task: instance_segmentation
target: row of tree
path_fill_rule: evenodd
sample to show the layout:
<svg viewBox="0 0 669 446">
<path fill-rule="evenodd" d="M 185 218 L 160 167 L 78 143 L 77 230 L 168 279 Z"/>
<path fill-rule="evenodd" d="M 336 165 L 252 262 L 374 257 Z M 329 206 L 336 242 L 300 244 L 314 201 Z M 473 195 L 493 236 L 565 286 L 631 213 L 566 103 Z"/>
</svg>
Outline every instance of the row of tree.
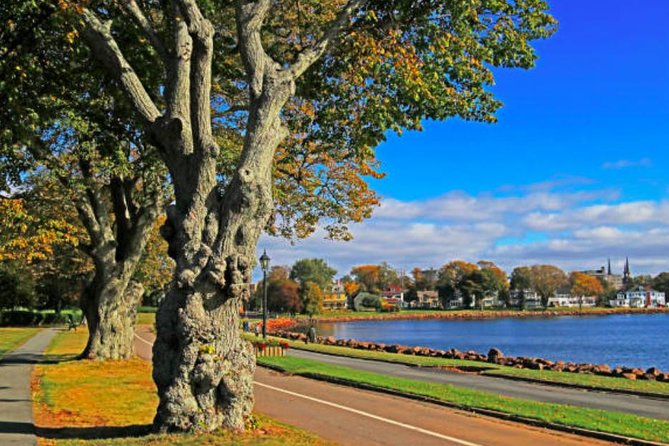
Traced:
<svg viewBox="0 0 669 446">
<path fill-rule="evenodd" d="M 291 267 L 281 266 L 273 266 L 267 277 L 267 302 L 269 311 L 294 313 L 304 313 L 311 316 L 321 312 L 323 308 L 324 293 L 330 291 L 336 271 L 327 264 L 325 260 L 316 258 L 298 260 Z M 255 295 L 255 299 L 251 302 L 253 309 L 261 308 L 261 301 L 264 290 L 261 282 Z"/>
<path fill-rule="evenodd" d="M 377 265 L 369 264 L 353 267 L 349 275 L 342 277 L 348 296 L 352 296 L 360 289 L 376 294 L 395 286 L 406 292 L 405 300 L 410 301 L 416 299 L 416 292 L 422 290 L 437 290 L 441 299 L 445 302 L 461 297 L 464 305 L 468 306 L 474 298 L 481 298 L 494 295 L 502 302 L 508 303 L 511 291 L 515 291 L 522 299 L 527 292 L 534 292 L 538 294 L 544 306 L 548 305 L 548 299 L 558 292 L 568 293 L 574 296 L 593 296 L 598 298 L 602 303 L 608 301 L 619 291 L 603 278 L 589 275 L 582 272 L 567 273 L 557 266 L 551 265 L 521 266 L 514 268 L 510 277 L 493 262 L 485 260 L 473 263 L 455 259 L 438 269 L 426 270 L 415 268 L 411 271 L 411 275 L 404 275 L 386 262 Z M 624 290 L 642 286 L 650 286 L 669 295 L 669 272 L 663 272 L 654 277 L 641 275 L 631 278 L 624 285 Z"/>
</svg>

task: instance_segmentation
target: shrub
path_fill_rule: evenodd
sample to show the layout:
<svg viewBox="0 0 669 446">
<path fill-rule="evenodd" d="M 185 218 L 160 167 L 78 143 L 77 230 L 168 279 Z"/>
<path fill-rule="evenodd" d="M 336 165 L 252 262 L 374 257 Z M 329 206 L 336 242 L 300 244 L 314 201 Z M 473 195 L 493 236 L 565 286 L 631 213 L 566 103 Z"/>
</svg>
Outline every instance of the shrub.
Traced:
<svg viewBox="0 0 669 446">
<path fill-rule="evenodd" d="M 26 326 L 39 325 L 45 319 L 41 313 L 28 310 L 10 310 L 2 312 L 2 316 L 0 321 L 0 325 L 5 326 Z"/>
</svg>

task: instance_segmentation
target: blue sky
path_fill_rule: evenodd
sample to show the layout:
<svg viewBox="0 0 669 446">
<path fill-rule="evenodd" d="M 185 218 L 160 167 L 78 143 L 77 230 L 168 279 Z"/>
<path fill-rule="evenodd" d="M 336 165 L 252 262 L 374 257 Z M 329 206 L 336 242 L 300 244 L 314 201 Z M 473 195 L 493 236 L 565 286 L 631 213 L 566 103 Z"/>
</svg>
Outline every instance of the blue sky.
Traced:
<svg viewBox="0 0 669 446">
<path fill-rule="evenodd" d="M 483 258 L 494 260 L 509 271 L 518 264 L 555 263 L 568 270 L 601 266 L 609 255 L 617 268 L 628 254 L 636 273 L 654 273 L 669 269 L 669 168 L 669 26 L 669 0 L 624 1 L 620 0 L 556 0 L 548 2 L 561 25 L 554 38 L 536 43 L 540 59 L 533 70 L 497 70 L 494 92 L 504 103 L 497 124 L 491 125 L 454 120 L 424 123 L 424 131 L 391 136 L 377 149 L 386 178 L 372 183 L 384 201 L 372 219 L 352 229 L 357 239 L 348 243 L 323 241 L 321 235 L 294 245 L 265 237 L 260 244 L 274 251 L 277 263 L 289 264 L 297 258 L 308 256 L 324 257 L 344 274 L 355 264 L 388 261 L 399 268 L 439 266 L 455 257 L 473 261 Z"/>
</svg>

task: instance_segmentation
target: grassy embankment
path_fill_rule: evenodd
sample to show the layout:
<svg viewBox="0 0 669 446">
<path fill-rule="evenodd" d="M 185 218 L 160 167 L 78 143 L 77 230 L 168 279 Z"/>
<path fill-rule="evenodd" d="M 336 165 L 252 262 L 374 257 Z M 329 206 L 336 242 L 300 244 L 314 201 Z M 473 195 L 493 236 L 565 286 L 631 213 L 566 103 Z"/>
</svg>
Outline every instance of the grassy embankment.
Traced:
<svg viewBox="0 0 669 446">
<path fill-rule="evenodd" d="M 632 380 L 621 378 L 544 370 L 520 369 L 482 362 L 417 356 L 356 349 L 318 344 L 306 344 L 302 342 L 285 340 L 281 338 L 269 338 L 287 341 L 291 348 L 354 358 L 376 360 L 425 367 L 473 367 L 482 369 L 481 374 L 543 381 L 551 383 L 609 389 L 613 390 L 641 392 L 669 395 L 669 383 L 641 380 Z M 245 334 L 246 338 L 250 340 L 254 339 L 253 335 Z"/>
<path fill-rule="evenodd" d="M 564 405 L 538 402 L 506 397 L 484 392 L 448 385 L 415 381 L 326 364 L 321 362 L 290 357 L 260 357 L 257 362 L 280 368 L 286 372 L 298 375 L 327 377 L 425 397 L 459 405 L 463 407 L 488 409 L 542 421 L 631 437 L 660 442 L 669 442 L 669 422 L 615 412 Z"/>
<path fill-rule="evenodd" d="M 236 434 L 225 432 L 197 435 L 160 435 L 148 433 L 158 401 L 154 384 L 151 378 L 151 366 L 149 362 L 135 358 L 130 360 L 101 362 L 72 360 L 85 344 L 86 334 L 81 329 L 78 333 L 66 332 L 59 333 L 47 350 L 51 362 L 37 365 L 32 381 L 34 406 L 34 419 L 37 426 L 40 446 L 155 446 L 236 445 L 325 445 L 329 444 L 310 433 L 280 423 L 262 416 L 254 416 L 246 433 Z"/>
<path fill-rule="evenodd" d="M 24 343 L 33 336 L 41 329 L 37 328 L 0 328 L 0 359 L 9 352 L 15 349 Z"/>
</svg>

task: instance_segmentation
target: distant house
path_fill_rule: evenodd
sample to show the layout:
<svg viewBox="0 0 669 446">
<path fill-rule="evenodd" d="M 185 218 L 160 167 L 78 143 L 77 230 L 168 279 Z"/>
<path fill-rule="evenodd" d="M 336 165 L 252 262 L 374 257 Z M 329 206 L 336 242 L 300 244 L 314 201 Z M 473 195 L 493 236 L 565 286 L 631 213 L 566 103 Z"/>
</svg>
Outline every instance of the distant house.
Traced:
<svg viewBox="0 0 669 446">
<path fill-rule="evenodd" d="M 417 298 L 409 304 L 413 308 L 434 309 L 441 308 L 441 304 L 439 298 L 438 291 L 423 290 L 421 291 L 417 291 L 416 294 Z"/>
<path fill-rule="evenodd" d="M 389 285 L 382 293 L 382 297 L 386 303 L 394 305 L 400 308 L 406 307 L 404 297 L 404 290 L 398 285 Z"/>
<path fill-rule="evenodd" d="M 643 308 L 662 307 L 666 305 L 665 293 L 654 290 L 649 287 L 638 286 L 639 287 L 626 291 L 622 291 L 617 294 L 615 299 L 609 300 L 609 305 L 612 307 L 622 307 Z"/>
<path fill-rule="evenodd" d="M 337 310 L 346 309 L 348 306 L 348 300 L 344 288 L 343 284 L 338 280 L 330 289 L 324 292 L 323 307 L 327 310 Z"/>
<path fill-rule="evenodd" d="M 581 306 L 586 307 L 594 307 L 597 302 L 597 296 L 573 296 L 569 293 L 561 292 L 557 292 L 556 294 L 548 299 L 548 307 L 577 307 Z"/>
<path fill-rule="evenodd" d="M 514 289 L 510 291 L 509 300 L 509 305 L 513 307 L 520 307 L 523 303 L 524 299 L 524 308 L 531 309 L 541 308 L 542 306 L 541 297 L 534 291 L 530 289 L 520 290 Z"/>
<path fill-rule="evenodd" d="M 498 292 L 493 292 L 495 293 L 488 294 L 482 297 L 480 301 L 477 299 L 476 305 L 485 308 L 494 308 L 499 307 L 504 305 L 500 301 Z"/>
</svg>

